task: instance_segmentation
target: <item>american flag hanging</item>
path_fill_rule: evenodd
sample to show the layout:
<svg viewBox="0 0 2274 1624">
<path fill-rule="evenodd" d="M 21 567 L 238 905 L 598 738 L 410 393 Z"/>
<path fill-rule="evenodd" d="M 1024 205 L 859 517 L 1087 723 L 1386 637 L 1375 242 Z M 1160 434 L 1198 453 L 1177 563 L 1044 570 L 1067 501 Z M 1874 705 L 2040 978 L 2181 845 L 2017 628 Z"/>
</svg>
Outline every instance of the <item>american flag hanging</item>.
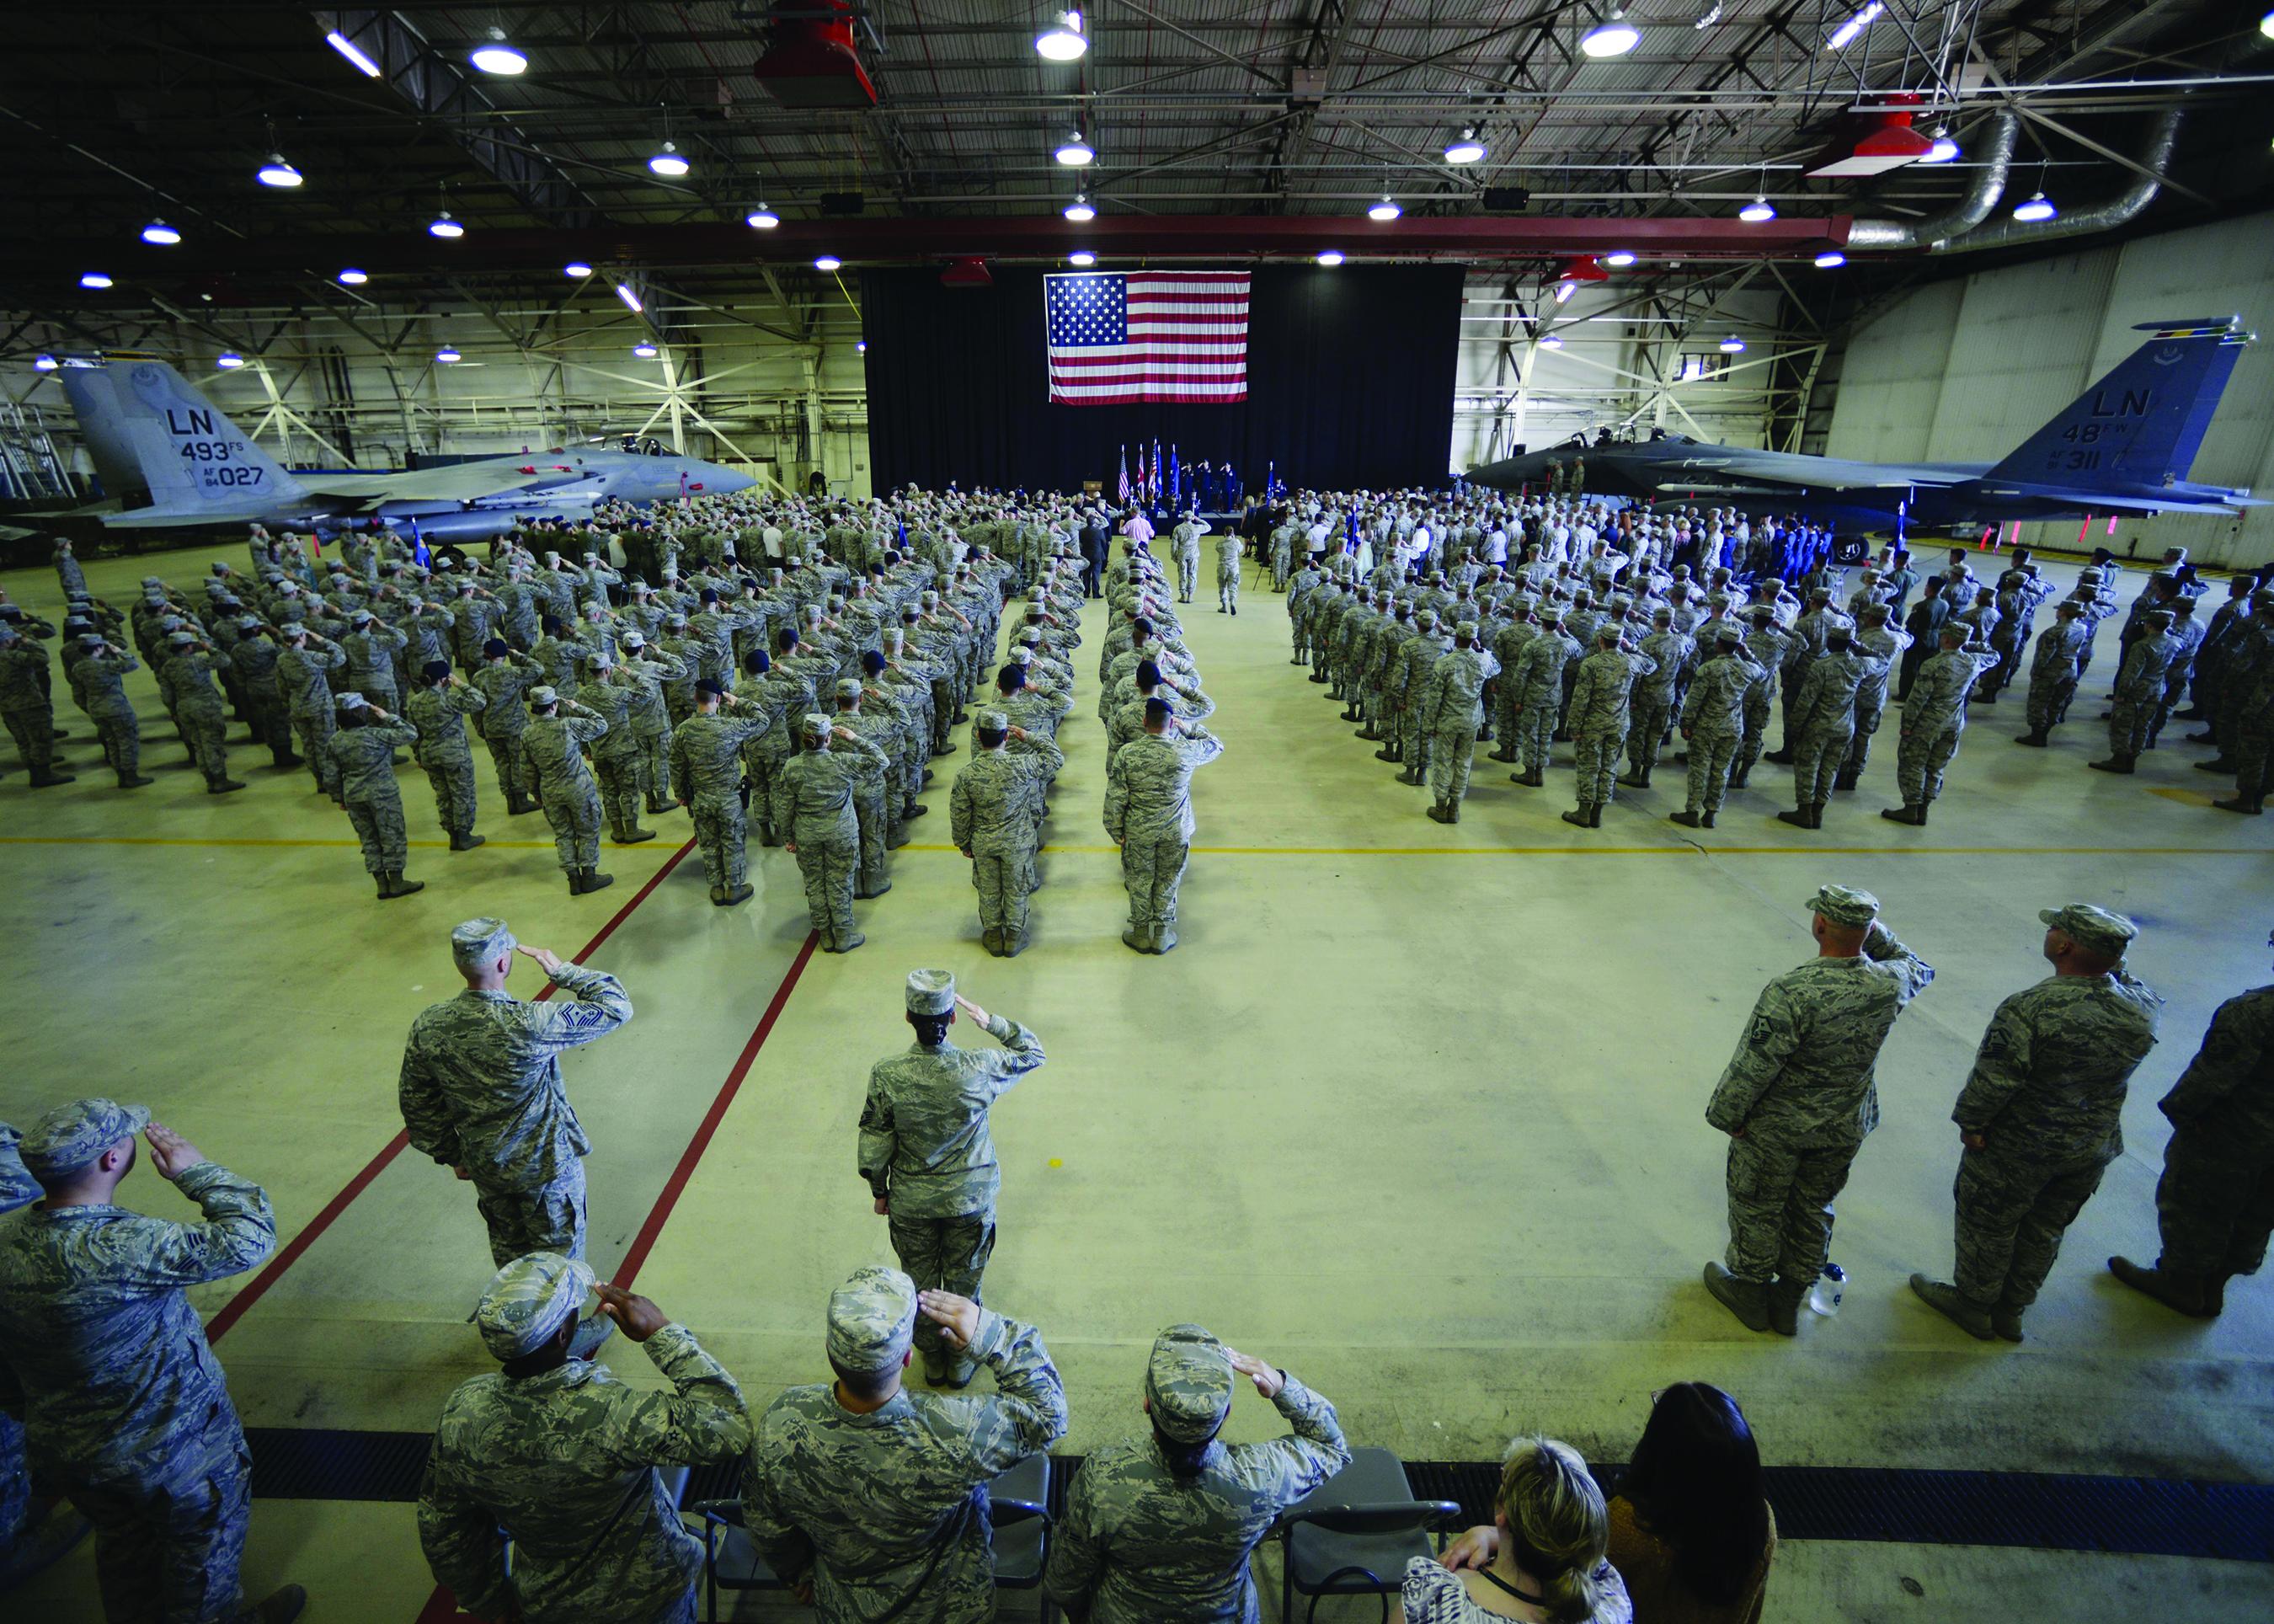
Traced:
<svg viewBox="0 0 2274 1624">
<path fill-rule="evenodd" d="M 1245 400 L 1249 283 L 1248 272 L 1175 272 L 1051 274 L 1044 278 L 1050 401 L 1068 405 L 1104 405 L 1141 402 L 1224 404 Z"/>
</svg>

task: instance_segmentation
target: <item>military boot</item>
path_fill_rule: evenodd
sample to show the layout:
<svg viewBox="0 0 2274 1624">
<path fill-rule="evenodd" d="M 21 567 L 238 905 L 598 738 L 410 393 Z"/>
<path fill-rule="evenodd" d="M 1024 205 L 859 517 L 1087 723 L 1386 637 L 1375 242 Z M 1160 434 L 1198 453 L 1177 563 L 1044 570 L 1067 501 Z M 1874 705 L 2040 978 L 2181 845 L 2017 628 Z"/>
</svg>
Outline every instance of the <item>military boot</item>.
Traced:
<svg viewBox="0 0 2274 1624">
<path fill-rule="evenodd" d="M 1719 1261 L 1706 1265 L 1703 1278 L 1707 1291 L 1749 1329 L 1757 1332 L 1766 1331 L 1770 1326 L 1766 1282 L 1743 1280 L 1733 1274 Z"/>
<path fill-rule="evenodd" d="M 990 956 L 1001 956 L 1002 951 L 1001 932 L 993 926 L 983 929 L 983 947 Z"/>
<path fill-rule="evenodd" d="M 1751 763 L 1740 760 L 1733 769 L 1728 781 L 1728 788 L 1739 789 L 1746 787 Z"/>
<path fill-rule="evenodd" d="M 1924 805 L 1918 804 L 1907 804 L 1900 809 L 1882 809 L 1880 815 L 1886 820 L 1899 823 L 1916 826 L 1924 825 L 1926 820 Z"/>
<path fill-rule="evenodd" d="M 1792 809 L 1781 810 L 1775 815 L 1777 820 L 1803 829 L 1813 827 L 1809 814 L 1810 809 L 1805 804 Z"/>
<path fill-rule="evenodd" d="M 1434 804 L 1427 809 L 1426 815 L 1433 820 L 1444 824 L 1450 824 L 1456 821 L 1455 817 L 1446 806 L 1442 804 Z"/>
<path fill-rule="evenodd" d="M 1601 826 L 1601 815 L 1608 802 L 1595 802 L 1589 804 L 1589 827 L 1599 829 Z"/>
<path fill-rule="evenodd" d="M 242 790 L 247 787 L 244 782 L 228 779 L 224 774 L 207 779 L 207 794 L 219 795 Z"/>
<path fill-rule="evenodd" d="M 152 778 L 139 774 L 121 772 L 117 774 L 117 787 L 123 789 L 128 789 L 148 786 L 154 782 Z"/>
<path fill-rule="evenodd" d="M 377 898 L 383 900 L 391 899 L 395 895 L 390 874 L 384 872 L 373 873 Z"/>
<path fill-rule="evenodd" d="M 2029 731 L 2016 737 L 2014 742 L 2024 746 L 2037 748 L 2048 747 L 2049 739 L 2045 729 L 2034 728 Z"/>
<path fill-rule="evenodd" d="M 1582 801 L 1575 810 L 1567 811 L 1560 814 L 1562 820 L 1581 827 L 1592 827 L 1593 804 Z"/>
<path fill-rule="evenodd" d="M 56 773 L 51 767 L 34 768 L 28 786 L 34 789 L 56 786 L 76 782 L 75 775 Z"/>
<path fill-rule="evenodd" d="M 1990 1311 L 1990 1319 L 1992 1331 L 2000 1339 L 2017 1344 L 2026 1341 L 2022 1325 L 2024 1310 L 2002 1302 Z"/>
<path fill-rule="evenodd" d="M 397 898 L 415 894 L 425 889 L 424 882 L 406 880 L 402 871 L 392 871 L 384 877 L 390 887 L 388 895 Z"/>
<path fill-rule="evenodd" d="M 469 831 L 451 831 L 449 848 L 453 852 L 473 850 L 486 844 L 486 837 Z"/>
<path fill-rule="evenodd" d="M 2263 815 L 2263 792 L 2245 795 L 2240 792 L 2231 799 L 2214 799 L 2211 804 L 2214 808 L 2244 815 Z"/>
<path fill-rule="evenodd" d="M 713 906 L 724 906 L 725 888 L 721 886 L 713 884 L 708 889 L 709 898 Z"/>
<path fill-rule="evenodd" d="M 658 837 L 655 831 L 632 824 L 612 836 L 614 843 L 621 845 L 643 842 Z"/>
<path fill-rule="evenodd" d="M 1031 938 L 1029 928 L 1022 925 L 1015 930 L 1006 927 L 999 933 L 1000 956 L 1006 958 L 1015 957 L 1029 945 Z"/>
<path fill-rule="evenodd" d="M 1919 1273 L 1909 1275 L 1909 1288 L 1919 1298 L 1977 1340 L 1989 1341 L 1993 1333 L 1990 1312 L 1963 1296 L 1954 1284 L 1931 1280 Z"/>
<path fill-rule="evenodd" d="M 1778 765 L 1790 765 L 1794 759 L 1794 752 L 1790 747 L 1785 747 L 1773 752 L 1767 752 L 1762 759 L 1771 763 Z"/>
<path fill-rule="evenodd" d="M 583 889 L 587 894 L 606 888 L 614 884 L 614 875 L 599 872 L 591 867 L 581 871 L 584 878 Z"/>
<path fill-rule="evenodd" d="M 1687 827 L 1698 828 L 1706 826 L 1699 812 L 1693 809 L 1687 808 L 1668 814 L 1669 820 Z"/>
<path fill-rule="evenodd" d="M 754 888 L 746 882 L 725 888 L 722 894 L 721 906 L 734 906 L 749 900 L 754 895 Z"/>
<path fill-rule="evenodd" d="M 2091 769 L 2123 775 L 2133 774 L 2136 770 L 2136 757 L 2118 753 L 2105 760 L 2091 761 L 2087 764 Z"/>
<path fill-rule="evenodd" d="M 1397 782 L 1412 786 L 1418 786 L 1424 782 L 1418 770 L 1408 765 L 1407 769 L 1397 775 Z"/>
<path fill-rule="evenodd" d="M 856 949 L 865 943 L 865 934 L 856 930 L 840 937 L 833 937 L 823 944 L 823 950 L 833 954 L 846 954 Z"/>
<path fill-rule="evenodd" d="M 2222 753 L 2212 759 L 2193 764 L 2196 770 L 2222 775 L 2233 774 L 2238 770 L 2238 764 Z"/>
<path fill-rule="evenodd" d="M 1133 925 L 1125 929 L 1121 935 L 1124 945 L 1139 953 L 1147 953 L 1152 950 L 1149 944 L 1149 933 L 1138 925 Z"/>
<path fill-rule="evenodd" d="M 2142 1267 L 2119 1255 L 2109 1259 L 2107 1268 L 2122 1282 L 2181 1314 L 2201 1318 L 2217 1318 L 2223 1309 L 2223 1280 L 2214 1284 L 2211 1277 L 2177 1273 L 2160 1267 Z"/>
<path fill-rule="evenodd" d="M 1513 764 L 1519 760 L 1517 753 L 1511 748 L 1503 746 L 1488 752 L 1487 759 L 1498 762 Z"/>
<path fill-rule="evenodd" d="M 1151 952 L 1156 955 L 1165 954 L 1174 949 L 1178 944 L 1178 939 L 1173 925 L 1165 922 L 1154 925 L 1149 933 Z"/>
<path fill-rule="evenodd" d="M 1810 1280 L 1792 1281 L 1781 1277 L 1766 1287 L 1765 1302 L 1769 1329 L 1780 1336 L 1796 1337 L 1799 1306 L 1805 1296 Z"/>
<path fill-rule="evenodd" d="M 1393 744 L 1374 752 L 1375 759 L 1387 762 L 1399 762 L 1402 759 L 1400 753 Z"/>
<path fill-rule="evenodd" d="M 252 1606 L 245 1616 L 253 1624 L 293 1624 L 305 1608 L 306 1592 L 304 1587 L 296 1583 L 288 1583 L 278 1588 Z"/>
<path fill-rule="evenodd" d="M 1852 791 L 1856 788 L 1860 774 L 1859 769 L 1852 767 L 1843 766 L 1836 771 L 1834 786 L 1834 791 Z"/>
</svg>

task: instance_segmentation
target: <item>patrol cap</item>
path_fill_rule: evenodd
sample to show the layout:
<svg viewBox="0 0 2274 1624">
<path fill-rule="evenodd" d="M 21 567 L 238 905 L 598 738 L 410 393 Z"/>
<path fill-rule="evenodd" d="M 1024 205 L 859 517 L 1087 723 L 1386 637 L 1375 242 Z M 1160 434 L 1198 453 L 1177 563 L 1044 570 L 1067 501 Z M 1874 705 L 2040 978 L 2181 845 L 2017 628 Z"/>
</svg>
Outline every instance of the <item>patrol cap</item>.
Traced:
<svg viewBox="0 0 2274 1624">
<path fill-rule="evenodd" d="M 1733 621 L 1724 620 L 1717 623 L 1714 632 L 1715 639 L 1721 643 L 1732 645 L 1741 644 L 1744 634 L 1742 627 Z"/>
<path fill-rule="evenodd" d="M 640 648 L 644 647 L 646 640 L 644 635 L 636 630 L 629 630 L 621 634 L 619 639 L 621 646 L 629 648 Z"/>
<path fill-rule="evenodd" d="M 1198 1324 L 1180 1324 L 1163 1330 L 1156 1339 L 1148 1363 L 1145 1393 L 1155 1427 L 1170 1440 L 1192 1446 L 1207 1442 L 1220 1429 L 1232 1402 L 1233 1373 L 1224 1345 Z"/>
<path fill-rule="evenodd" d="M 955 1007 L 955 984 L 953 973 L 945 970 L 919 969 L 909 972 L 907 978 L 905 996 L 907 1010 L 911 1013 L 930 1016 L 945 1016 Z"/>
<path fill-rule="evenodd" d="M 2090 903 L 2072 903 L 2058 909 L 2039 910 L 2041 922 L 2065 933 L 2090 951 L 2111 959 L 2120 958 L 2138 933 L 2138 926 L 2129 918 Z"/>
<path fill-rule="evenodd" d="M 1024 645 L 1020 645 L 1013 647 L 1007 651 L 1007 657 L 1010 662 L 1022 667 L 1031 664 L 1034 655 L 1034 649 Z"/>
<path fill-rule="evenodd" d="M 2159 608 L 2149 610 L 2144 619 L 2150 625 L 2160 628 L 2168 627 L 2172 623 L 2174 617 L 2172 610 L 2167 608 Z"/>
<path fill-rule="evenodd" d="M 358 625 L 370 623 L 373 618 L 372 611 L 364 608 L 357 608 L 350 616 L 350 623 Z"/>
<path fill-rule="evenodd" d="M 1439 624 L 1440 616 L 1434 608 L 1424 608 L 1417 617 L 1420 624 L 1426 627 L 1434 628 Z"/>
<path fill-rule="evenodd" d="M 29 1128 L 19 1149 L 26 1170 L 41 1181 L 68 1174 L 87 1165 L 112 1145 L 140 1130 L 151 1119 L 146 1107 L 124 1106 L 106 1098 L 79 1099 L 49 1111 Z"/>
<path fill-rule="evenodd" d="M 335 697 L 336 708 L 343 712 L 366 708 L 369 701 L 360 692 L 351 691 L 342 692 Z"/>
<path fill-rule="evenodd" d="M 463 969 L 491 963 L 516 947 L 518 942 L 503 920 L 492 917 L 478 917 L 465 921 L 454 927 L 449 936 L 454 962 Z"/>
<path fill-rule="evenodd" d="M 859 698 L 862 692 L 862 685 L 858 680 L 851 677 L 841 677 L 835 682 L 834 688 L 835 697 L 841 699 Z"/>
<path fill-rule="evenodd" d="M 1595 640 L 1600 644 L 1616 644 L 1623 636 L 1622 629 L 1615 623 L 1606 623 L 1597 630 Z"/>
<path fill-rule="evenodd" d="M 529 691 L 528 703 L 531 709 L 542 709 L 558 703 L 559 696 L 556 689 L 550 685 L 538 685 Z"/>
<path fill-rule="evenodd" d="M 826 715 L 817 713 L 809 713 L 802 715 L 800 720 L 801 729 L 804 734 L 813 736 L 825 736 L 830 733 L 832 725 Z"/>
<path fill-rule="evenodd" d="M 1871 925 L 1879 909 L 1879 900 L 1869 892 L 1838 885 L 1826 885 L 1805 904 L 1811 911 L 1821 915 L 1834 924 L 1856 928 Z"/>
<path fill-rule="evenodd" d="M 186 631 L 175 631 L 168 634 L 168 642 L 171 645 L 181 646 L 193 646 L 197 640 L 196 635 Z"/>
<path fill-rule="evenodd" d="M 538 1251 L 517 1258 L 500 1269 L 485 1292 L 471 1318 L 490 1353 L 501 1361 L 519 1358 L 537 1350 L 557 1333 L 564 1322 L 576 1316 L 596 1282 L 593 1269 L 586 1263 L 553 1251 Z"/>
<path fill-rule="evenodd" d="M 915 1282 L 900 1270 L 870 1265 L 860 1269 L 831 1294 L 828 1310 L 826 1347 L 830 1360 L 844 1370 L 858 1372 L 885 1371 L 900 1364 L 909 1349 L 917 1303 Z"/>
<path fill-rule="evenodd" d="M 994 733 L 1007 733 L 1010 725 L 1007 714 L 1000 710 L 990 709 L 976 712 L 974 726 L 981 732 Z"/>
<path fill-rule="evenodd" d="M 240 630 L 251 631 L 259 629 L 262 623 L 256 614 L 247 613 L 237 617 L 236 623 Z"/>
<path fill-rule="evenodd" d="M 1455 630 L 1457 638 L 1474 641 L 1478 636 L 1479 628 L 1477 623 L 1472 620 L 1463 620 L 1457 624 Z"/>
</svg>

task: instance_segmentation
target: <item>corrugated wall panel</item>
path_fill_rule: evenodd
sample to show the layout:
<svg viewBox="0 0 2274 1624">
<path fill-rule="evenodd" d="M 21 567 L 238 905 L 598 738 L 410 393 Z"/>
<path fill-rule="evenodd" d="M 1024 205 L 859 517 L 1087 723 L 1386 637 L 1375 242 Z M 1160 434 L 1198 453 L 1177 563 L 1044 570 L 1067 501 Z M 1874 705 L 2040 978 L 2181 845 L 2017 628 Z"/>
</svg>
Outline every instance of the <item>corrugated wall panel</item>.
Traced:
<svg viewBox="0 0 2274 1624">
<path fill-rule="evenodd" d="M 1952 281 L 1916 290 L 1850 338 L 1827 442 L 1827 456 L 1884 461 L 1918 460 L 1927 456 L 1928 437 L 1949 362 L 1951 346 L 1965 291 L 1964 282 Z"/>
<path fill-rule="evenodd" d="M 2112 248 L 1969 276 L 1926 451 L 1934 460 L 1995 461 L 2019 444 L 2081 392 L 2090 378 L 2093 352 L 2119 257 Z"/>
</svg>

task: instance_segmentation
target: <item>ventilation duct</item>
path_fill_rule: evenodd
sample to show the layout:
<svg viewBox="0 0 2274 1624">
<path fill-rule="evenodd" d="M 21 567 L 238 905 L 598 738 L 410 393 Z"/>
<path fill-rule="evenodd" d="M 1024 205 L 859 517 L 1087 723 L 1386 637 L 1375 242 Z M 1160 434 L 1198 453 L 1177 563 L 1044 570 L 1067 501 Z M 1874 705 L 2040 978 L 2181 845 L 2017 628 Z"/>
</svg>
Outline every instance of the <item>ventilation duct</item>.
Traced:
<svg viewBox="0 0 2274 1624">
<path fill-rule="evenodd" d="M 1844 246 L 1849 252 L 1915 249 L 1932 245 L 1939 248 L 1946 242 L 1982 224 L 1999 203 L 2008 180 L 2017 131 L 2017 116 L 2002 109 L 1992 115 L 1970 188 L 1954 207 L 1944 213 L 1913 221 L 1858 218 L 1853 222 Z"/>
<path fill-rule="evenodd" d="M 1931 253 L 1982 251 L 2033 245 L 2109 230 L 2129 223 L 2143 211 L 2161 190 L 2158 178 L 2170 165 L 2182 117 L 2181 110 L 2173 109 L 2157 114 L 2149 139 L 2135 160 L 2147 173 L 2138 176 L 2124 192 L 2101 203 L 2071 209 L 2050 221 L 2026 223 L 2009 220 L 1977 229 L 1961 237 L 1931 242 Z"/>
<path fill-rule="evenodd" d="M 856 11 L 849 0 L 785 0 L 770 7 L 766 49 L 751 72 L 779 104 L 794 109 L 865 109 L 875 107 L 878 96 L 859 58 L 854 35 Z"/>
</svg>

